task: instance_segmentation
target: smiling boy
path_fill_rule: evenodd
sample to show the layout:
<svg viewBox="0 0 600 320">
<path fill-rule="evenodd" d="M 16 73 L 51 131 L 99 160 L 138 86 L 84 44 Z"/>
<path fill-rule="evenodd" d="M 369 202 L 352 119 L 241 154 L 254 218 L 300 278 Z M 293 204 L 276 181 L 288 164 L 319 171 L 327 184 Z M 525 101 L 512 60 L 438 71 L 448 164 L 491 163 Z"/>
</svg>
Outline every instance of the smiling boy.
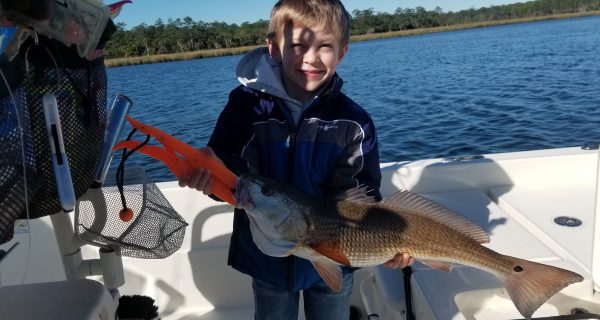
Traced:
<svg viewBox="0 0 600 320">
<path fill-rule="evenodd" d="M 328 28 L 324 22 L 316 21 L 317 16 L 307 15 L 295 21 L 293 17 L 300 8 L 295 8 L 291 5 L 287 7 L 280 3 L 280 8 L 276 5 L 272 19 L 270 31 L 267 41 L 270 56 L 276 61 L 281 64 L 283 84 L 288 95 L 298 101 L 307 101 L 316 95 L 317 90 L 327 85 L 335 74 L 337 66 L 344 56 L 348 48 L 349 38 L 348 29 L 342 27 L 348 18 L 343 12 L 336 12 L 336 23 Z M 344 9 L 337 6 L 336 11 Z M 337 30 L 329 30 L 333 28 Z"/>
<path fill-rule="evenodd" d="M 381 175 L 379 166 L 378 143 L 374 125 L 368 113 L 341 91 L 343 81 L 335 71 L 348 49 L 351 18 L 339 0 L 281 0 L 276 3 L 272 11 L 266 48 L 259 48 L 245 55 L 238 64 L 237 75 L 241 85 L 230 93 L 228 102 L 217 121 L 206 152 L 214 152 L 236 174 L 251 171 L 287 184 L 314 196 L 333 197 L 353 188 L 365 185 L 375 199 L 382 199 L 379 190 Z M 236 209 L 229 253 L 228 264 L 252 277 L 255 302 L 255 319 L 297 319 L 299 294 L 303 294 L 306 319 L 348 319 L 352 286 L 352 269 L 343 268 L 343 287 L 341 292 L 333 292 L 320 277 L 308 260 L 289 255 L 276 257 L 263 254 L 277 251 L 266 248 L 264 238 L 241 209 Z M 211 183 L 209 171 L 200 170 L 193 175 L 180 180 L 180 186 L 188 186 L 209 193 Z M 385 265 L 396 268 L 412 264 L 413 259 L 406 254 L 399 254 Z"/>
</svg>

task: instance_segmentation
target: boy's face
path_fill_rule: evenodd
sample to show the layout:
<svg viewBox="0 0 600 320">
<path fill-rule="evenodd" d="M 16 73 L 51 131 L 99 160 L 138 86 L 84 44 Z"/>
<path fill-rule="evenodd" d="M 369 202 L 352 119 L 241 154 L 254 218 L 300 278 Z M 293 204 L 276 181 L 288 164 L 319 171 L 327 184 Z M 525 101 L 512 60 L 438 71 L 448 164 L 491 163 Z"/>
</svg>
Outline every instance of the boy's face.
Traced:
<svg viewBox="0 0 600 320">
<path fill-rule="evenodd" d="M 348 47 L 347 45 L 342 47 L 338 38 L 330 32 L 324 31 L 324 27 L 317 27 L 293 26 L 289 25 L 284 28 L 283 34 L 279 42 L 268 41 L 269 52 L 274 59 L 281 62 L 284 86 L 289 96 L 303 102 L 314 96 L 321 87 L 329 82 L 335 73 L 337 65 L 342 59 Z"/>
</svg>

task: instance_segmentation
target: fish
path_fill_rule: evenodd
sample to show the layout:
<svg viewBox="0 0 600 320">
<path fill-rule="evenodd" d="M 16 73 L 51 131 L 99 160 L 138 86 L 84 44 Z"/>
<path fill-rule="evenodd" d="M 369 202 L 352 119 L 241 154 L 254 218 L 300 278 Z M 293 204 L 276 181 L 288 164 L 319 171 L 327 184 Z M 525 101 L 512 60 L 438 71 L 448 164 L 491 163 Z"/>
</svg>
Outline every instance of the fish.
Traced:
<svg viewBox="0 0 600 320">
<path fill-rule="evenodd" d="M 268 255 L 275 256 L 293 255 L 310 260 L 319 274 L 333 291 L 341 290 L 341 266 L 356 267 L 376 266 L 390 260 L 398 253 L 409 253 L 412 257 L 429 266 L 449 273 L 455 263 L 473 267 L 492 273 L 502 282 L 517 310 L 527 319 L 552 296 L 569 285 L 583 280 L 582 276 L 572 271 L 501 254 L 481 244 L 490 242 L 489 235 L 481 228 L 463 216 L 450 210 L 438 203 L 410 191 L 401 190 L 379 202 L 367 196 L 365 188 L 353 188 L 340 197 L 327 198 L 310 196 L 292 187 L 253 173 L 245 173 L 238 178 L 235 194 L 237 207 L 243 208 L 249 217 L 252 236 L 259 249 Z"/>
</svg>

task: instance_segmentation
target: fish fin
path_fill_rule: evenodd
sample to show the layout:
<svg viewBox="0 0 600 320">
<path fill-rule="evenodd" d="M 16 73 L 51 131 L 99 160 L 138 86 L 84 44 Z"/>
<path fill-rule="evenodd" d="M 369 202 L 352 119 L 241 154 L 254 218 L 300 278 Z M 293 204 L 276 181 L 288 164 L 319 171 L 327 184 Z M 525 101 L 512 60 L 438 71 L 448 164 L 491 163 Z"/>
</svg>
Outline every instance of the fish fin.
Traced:
<svg viewBox="0 0 600 320">
<path fill-rule="evenodd" d="M 534 312 L 551 297 L 570 284 L 582 281 L 584 277 L 574 272 L 556 267 L 542 264 L 521 259 L 505 256 L 508 260 L 512 262 L 512 270 L 503 280 L 508 293 L 519 312 L 527 319 L 531 318 Z"/>
<path fill-rule="evenodd" d="M 397 208 L 408 209 L 412 213 L 428 217 L 453 229 L 466 235 L 479 243 L 488 243 L 490 240 L 489 236 L 482 228 L 463 216 L 445 207 L 440 204 L 415 193 L 405 190 L 401 190 L 383 200 L 382 204 L 390 207 Z"/>
<path fill-rule="evenodd" d="M 434 269 L 437 269 L 446 272 L 451 272 L 452 270 L 452 264 L 447 262 L 428 260 L 421 260 L 422 263 Z"/>
<path fill-rule="evenodd" d="M 325 243 L 320 243 L 318 244 L 311 244 L 310 247 L 319 253 L 323 255 L 336 262 L 346 266 L 350 266 L 350 263 L 347 257 L 337 249 L 333 245 Z"/>
<path fill-rule="evenodd" d="M 335 196 L 334 199 L 340 201 L 347 201 L 362 204 L 374 204 L 378 202 L 373 196 L 368 195 L 369 190 L 368 186 L 363 185 L 358 187 L 349 189 Z"/>
<path fill-rule="evenodd" d="M 321 277 L 328 286 L 335 292 L 340 292 L 342 288 L 342 272 L 340 266 L 332 264 L 316 262 L 317 261 L 311 261 L 316 270 Z"/>
</svg>

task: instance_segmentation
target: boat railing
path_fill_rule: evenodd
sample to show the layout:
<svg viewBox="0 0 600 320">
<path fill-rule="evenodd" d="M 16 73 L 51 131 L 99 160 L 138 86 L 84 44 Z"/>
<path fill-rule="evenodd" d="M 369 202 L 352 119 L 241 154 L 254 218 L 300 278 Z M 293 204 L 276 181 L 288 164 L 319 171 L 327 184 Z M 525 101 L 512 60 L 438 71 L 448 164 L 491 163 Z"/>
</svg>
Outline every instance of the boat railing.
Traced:
<svg viewBox="0 0 600 320">
<path fill-rule="evenodd" d="M 595 292 L 600 292 L 600 149 L 598 152 L 598 156 L 596 167 L 596 181 L 595 188 L 594 211 L 594 225 L 592 249 L 592 280 Z"/>
</svg>

